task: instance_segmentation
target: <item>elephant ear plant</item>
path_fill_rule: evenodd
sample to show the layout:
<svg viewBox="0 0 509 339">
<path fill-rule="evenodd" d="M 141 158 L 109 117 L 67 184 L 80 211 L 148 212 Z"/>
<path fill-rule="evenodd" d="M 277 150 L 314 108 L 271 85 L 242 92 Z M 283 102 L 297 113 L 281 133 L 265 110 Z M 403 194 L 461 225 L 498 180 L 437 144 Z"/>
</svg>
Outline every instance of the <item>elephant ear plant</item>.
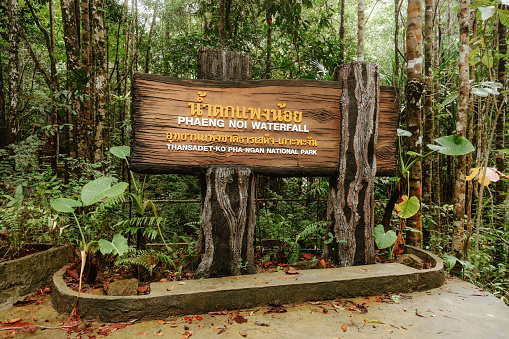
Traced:
<svg viewBox="0 0 509 339">
<path fill-rule="evenodd" d="M 84 186 L 78 199 L 66 198 L 63 197 L 51 200 L 49 205 L 58 212 L 71 214 L 80 233 L 81 239 L 79 246 L 81 257 L 81 268 L 79 286 L 79 294 L 81 290 L 83 274 L 87 258 L 94 246 L 98 246 L 99 250 L 104 254 L 109 254 L 109 253 L 121 255 L 128 251 L 127 241 L 122 235 L 118 234 L 114 236 L 112 242 L 104 239 L 94 240 L 87 240 L 86 231 L 90 231 L 93 225 L 92 215 L 103 209 L 105 205 L 110 205 L 121 200 L 128 184 L 123 182 L 113 185 L 113 178 L 109 177 L 101 177 L 88 183 Z M 86 213 L 87 207 L 95 205 L 95 210 L 90 213 Z"/>
</svg>

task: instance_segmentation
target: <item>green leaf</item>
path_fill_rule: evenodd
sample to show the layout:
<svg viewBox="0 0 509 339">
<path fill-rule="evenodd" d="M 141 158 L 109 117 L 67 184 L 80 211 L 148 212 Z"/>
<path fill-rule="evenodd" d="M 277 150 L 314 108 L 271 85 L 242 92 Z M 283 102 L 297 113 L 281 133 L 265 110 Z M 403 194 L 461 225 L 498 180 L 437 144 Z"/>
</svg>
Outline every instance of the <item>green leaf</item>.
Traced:
<svg viewBox="0 0 509 339">
<path fill-rule="evenodd" d="M 507 12 L 499 10 L 499 18 L 501 23 L 505 26 L 509 26 L 509 16 Z M 509 3 L 509 1 L 505 1 L 508 3 Z"/>
<path fill-rule="evenodd" d="M 409 137 L 412 136 L 412 133 L 406 130 L 402 129 L 397 129 L 397 136 L 405 136 Z"/>
<path fill-rule="evenodd" d="M 471 93 L 478 96 L 483 97 L 487 97 L 489 94 L 490 93 L 483 88 L 482 88 L 475 87 L 471 89 Z"/>
<path fill-rule="evenodd" d="M 482 62 L 485 66 L 489 67 L 493 67 L 494 59 L 493 54 L 490 52 L 483 54 L 482 58 Z"/>
<path fill-rule="evenodd" d="M 121 256 L 128 251 L 129 247 L 128 246 L 127 239 L 120 234 L 115 234 L 111 242 L 101 238 L 98 242 L 99 248 L 102 254 L 112 254 Z"/>
<path fill-rule="evenodd" d="M 415 196 L 413 196 L 409 198 L 409 199 L 398 204 L 398 208 L 400 211 L 398 214 L 398 216 L 404 219 L 408 218 L 414 215 L 418 212 L 420 208 L 420 204 L 419 199 Z"/>
<path fill-rule="evenodd" d="M 386 233 L 385 233 L 383 225 L 377 225 L 374 230 L 374 236 L 376 244 L 379 249 L 384 249 L 389 247 L 393 245 L 396 241 L 397 237 L 396 233 L 392 230 L 390 230 Z"/>
<path fill-rule="evenodd" d="M 485 7 L 480 7 L 478 8 L 481 13 L 481 18 L 484 22 L 484 20 L 488 20 L 490 18 L 496 13 L 496 10 L 494 6 L 489 6 Z"/>
<path fill-rule="evenodd" d="M 435 150 L 442 154 L 453 156 L 464 155 L 469 153 L 475 150 L 470 141 L 460 136 L 454 135 L 448 135 L 450 136 L 445 136 L 435 139 L 435 142 L 440 145 L 428 145 L 429 149 Z"/>
<path fill-rule="evenodd" d="M 74 212 L 74 208 L 82 206 L 82 203 L 76 200 L 71 199 L 67 198 L 59 198 L 51 200 L 50 199 L 50 204 L 52 208 L 59 212 L 66 213 L 70 213 Z"/>
<path fill-rule="evenodd" d="M 407 151 L 407 152 L 406 154 L 410 156 L 420 156 L 422 155 L 416 152 L 411 151 Z"/>
<path fill-rule="evenodd" d="M 112 177 L 102 177 L 86 184 L 83 188 L 81 194 L 81 199 L 85 206 L 91 205 L 102 200 L 107 197 L 113 197 L 122 194 L 125 190 L 127 188 L 128 184 L 124 182 L 119 183 L 110 188 L 110 186 L 113 181 Z"/>
<path fill-rule="evenodd" d="M 128 146 L 115 146 L 110 148 L 110 153 L 121 159 L 127 159 L 130 155 L 130 147 Z"/>
<path fill-rule="evenodd" d="M 446 99 L 441 103 L 441 107 L 444 107 L 451 103 L 458 97 L 459 93 L 457 92 L 455 92 L 446 97 Z"/>
</svg>

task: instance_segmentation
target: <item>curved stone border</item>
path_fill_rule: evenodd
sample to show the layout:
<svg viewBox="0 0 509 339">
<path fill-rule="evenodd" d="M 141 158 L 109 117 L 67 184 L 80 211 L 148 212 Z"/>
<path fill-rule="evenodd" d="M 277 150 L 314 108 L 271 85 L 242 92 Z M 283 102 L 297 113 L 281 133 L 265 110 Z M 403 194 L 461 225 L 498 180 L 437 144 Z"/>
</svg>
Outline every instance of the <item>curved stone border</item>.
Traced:
<svg viewBox="0 0 509 339">
<path fill-rule="evenodd" d="M 54 273 L 58 271 L 63 265 L 67 264 L 72 256 L 72 251 L 68 246 L 64 245 L 52 247 L 54 245 L 48 245 L 45 250 L 17 259 L 6 261 L 0 263 L 0 309 L 6 307 L 11 306 L 15 302 L 34 292 L 39 288 L 43 287 L 51 283 Z"/>
<path fill-rule="evenodd" d="M 413 291 L 431 289 L 441 286 L 445 279 L 443 261 L 437 256 L 425 250 L 407 246 L 406 253 L 414 254 L 435 265 L 432 269 L 419 270 L 396 263 L 379 264 L 328 269 L 299 271 L 297 275 L 287 275 L 283 272 L 266 273 L 236 277 L 228 277 L 186 281 L 180 286 L 179 282 L 151 283 L 150 295 L 121 297 L 101 296 L 82 294 L 79 299 L 79 314 L 84 319 L 95 319 L 108 322 L 117 322 L 135 319 L 165 319 L 166 317 L 187 314 L 197 314 L 226 309 L 242 309 L 265 305 L 269 303 L 281 304 L 359 296 L 378 295 L 389 292 L 398 293 L 408 293 Z M 61 313 L 71 313 L 77 299 L 77 292 L 68 288 L 63 278 L 66 266 L 54 275 L 52 300 L 54 308 Z"/>
</svg>

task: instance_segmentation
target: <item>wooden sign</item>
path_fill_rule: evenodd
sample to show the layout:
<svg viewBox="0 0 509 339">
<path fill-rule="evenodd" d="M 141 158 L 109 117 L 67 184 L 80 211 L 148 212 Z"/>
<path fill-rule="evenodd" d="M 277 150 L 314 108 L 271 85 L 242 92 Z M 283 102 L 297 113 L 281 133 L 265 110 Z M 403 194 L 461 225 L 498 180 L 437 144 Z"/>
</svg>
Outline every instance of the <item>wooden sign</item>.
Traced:
<svg viewBox="0 0 509 339">
<path fill-rule="evenodd" d="M 257 173 L 290 176 L 306 175 L 327 176 L 337 171 L 339 158 L 340 108 L 341 82 L 305 80 L 268 80 L 229 82 L 206 80 L 190 80 L 137 73 L 134 78 L 132 97 L 132 115 L 133 137 L 130 164 L 134 171 L 144 173 L 176 173 L 191 174 L 199 172 L 209 165 L 239 165 L 252 167 Z M 380 125 L 389 130 L 388 144 L 384 143 L 384 133 L 379 133 L 379 146 L 376 151 L 383 156 L 376 165 L 389 172 L 395 168 L 396 110 L 394 106 L 387 120 L 380 116 Z M 382 89 L 381 100 L 390 101 L 394 94 Z"/>
</svg>

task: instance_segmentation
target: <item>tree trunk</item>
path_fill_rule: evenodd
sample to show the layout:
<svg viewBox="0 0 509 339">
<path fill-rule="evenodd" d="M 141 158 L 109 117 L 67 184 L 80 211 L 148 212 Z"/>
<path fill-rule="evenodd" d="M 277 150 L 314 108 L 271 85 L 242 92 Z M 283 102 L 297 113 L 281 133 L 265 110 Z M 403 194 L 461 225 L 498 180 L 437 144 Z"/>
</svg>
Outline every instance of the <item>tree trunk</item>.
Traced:
<svg viewBox="0 0 509 339">
<path fill-rule="evenodd" d="M 379 97 L 379 75 L 377 66 L 373 63 L 363 62 L 351 62 L 340 66 L 334 71 L 334 80 L 342 82 L 342 93 L 340 101 L 341 109 L 340 153 L 338 173 L 330 177 L 327 215 L 327 219 L 332 222 L 326 233 L 332 233 L 336 239 L 328 239 L 331 243 L 326 245 L 323 254 L 327 261 L 343 267 L 364 264 L 371 264 L 375 261 L 373 232 L 374 228 L 374 179 L 376 172 L 376 164 L 375 151 L 378 137 Z"/>
<path fill-rule="evenodd" d="M 442 171 L 440 169 L 440 155 L 435 153 L 432 156 L 432 168 L 435 169 L 435 174 L 433 177 L 433 203 L 437 208 L 441 208 L 441 184 L 440 175 Z M 435 31 L 435 35 L 433 41 L 433 69 L 439 69 L 439 47 L 440 29 L 438 26 Z M 442 233 L 441 226 L 441 214 L 439 209 L 437 213 L 433 213 L 433 221 L 434 219 L 433 227 L 434 235 L 440 238 Z M 439 111 L 433 106 L 434 121 L 433 128 L 433 135 L 438 136 L 440 129 L 440 121 L 438 115 Z M 438 77 L 433 78 L 433 92 L 434 102 L 438 102 L 439 98 L 439 90 Z M 440 23 L 440 19 L 439 6 L 435 5 L 434 12 L 435 23 Z"/>
<path fill-rule="evenodd" d="M 145 68 L 144 72 L 149 74 L 150 57 L 152 42 L 153 34 L 157 16 L 156 14 L 157 12 L 157 7 L 155 7 L 154 10 L 150 29 L 147 44 L 147 48 L 145 64 Z"/>
<path fill-rule="evenodd" d="M 105 70 L 105 37 L 104 14 L 104 5 L 103 0 L 92 0 L 92 33 L 94 66 L 94 87 L 93 94 L 95 98 L 94 103 L 95 104 L 94 111 L 94 163 L 100 162 L 104 159 L 105 149 L 104 141 L 108 139 L 106 125 L 106 96 L 107 78 Z"/>
<path fill-rule="evenodd" d="M 423 111 L 424 122 L 423 135 L 423 145 L 431 144 L 434 138 L 433 133 L 433 64 L 433 10 L 434 0 L 426 0 L 425 9 L 424 61 L 425 83 L 426 88 Z M 423 159 L 422 167 L 423 169 L 423 193 L 422 198 L 423 202 L 431 208 L 432 204 L 432 182 L 433 172 L 437 169 L 432 169 L 432 158 L 429 156 Z"/>
<path fill-rule="evenodd" d="M 408 17 L 408 22 L 406 38 L 407 54 L 407 84 L 406 88 L 407 104 L 407 130 L 412 133 L 411 137 L 407 138 L 407 149 L 420 154 L 422 150 L 421 125 L 421 98 L 423 86 L 422 83 L 423 56 L 422 29 L 422 2 L 419 0 L 409 0 L 407 9 Z M 417 161 L 409 170 L 409 187 L 411 196 L 416 196 L 421 202 L 422 194 L 422 169 L 421 161 Z M 422 232 L 422 215 L 420 209 L 415 215 L 408 219 L 407 225 L 417 230 Z M 422 246 L 422 233 L 416 232 L 407 232 L 407 243 L 410 245 L 420 247 Z"/>
<path fill-rule="evenodd" d="M 364 35 L 365 37 L 364 30 L 364 17 L 365 5 L 364 0 L 358 0 L 358 20 L 357 24 L 358 28 L 357 37 L 358 37 L 357 46 L 357 61 L 364 61 Z"/>
<path fill-rule="evenodd" d="M 92 121 L 91 106 L 91 99 L 90 95 L 91 91 L 91 84 L 89 80 L 87 84 L 85 93 L 89 96 L 83 99 L 80 110 L 79 110 L 76 118 L 78 127 L 75 135 L 78 143 L 78 151 L 77 156 L 87 162 L 92 162 L 92 157 L 93 151 L 91 147 L 92 139 L 93 137 L 91 125 Z M 89 76 L 91 72 L 91 40 L 89 0 L 81 0 L 81 56 L 82 70 Z"/>
<path fill-rule="evenodd" d="M 505 149 L 505 114 L 501 113 L 497 121 L 495 143 L 497 150 Z M 499 47 L 498 53 L 504 56 L 507 52 L 507 30 L 505 25 L 498 18 L 498 41 Z M 504 202 L 506 194 L 506 189 L 505 180 L 499 180 L 496 184 L 496 189 L 494 194 L 495 198 L 495 202 L 498 206 Z M 506 89 L 506 62 L 505 58 L 500 58 L 498 61 L 498 72 L 497 74 L 498 82 L 504 86 L 502 90 Z M 505 160 L 504 153 L 502 152 L 496 154 L 496 168 L 503 173 L 505 170 Z M 505 104 L 503 95 L 499 95 L 497 98 L 497 109 Z M 507 6 L 501 4 L 501 10 L 506 10 Z M 505 108 L 502 108 L 502 112 L 505 112 Z"/>
<path fill-rule="evenodd" d="M 18 39 L 19 35 L 18 31 L 19 27 L 18 14 L 18 0 L 9 0 L 8 4 L 9 18 L 8 38 L 9 40 L 9 59 L 8 82 L 9 94 L 8 117 L 8 126 L 7 143 L 11 144 L 16 141 L 17 129 L 17 109 L 18 103 L 19 69 L 19 56 Z"/>
<path fill-rule="evenodd" d="M 341 63 L 345 63 L 345 1 L 347 0 L 340 0 L 341 4 L 340 24 L 339 33 L 339 37 L 340 41 L 339 46 L 339 58 Z"/>
<path fill-rule="evenodd" d="M 225 35 L 224 23 L 225 19 L 225 1 L 227 0 L 219 0 L 219 14 L 218 31 L 219 39 L 222 49 L 223 47 L 224 49 L 226 40 Z"/>
<path fill-rule="evenodd" d="M 239 275 L 243 273 L 255 273 L 254 258 L 255 202 L 255 187 L 254 174 L 250 168 L 242 166 L 215 166 L 207 169 L 205 175 L 201 178 L 202 186 L 202 199 L 201 238 L 197 243 L 199 247 L 203 241 L 204 248 L 203 252 L 204 256 L 195 273 L 195 278 L 201 278 L 232 275 Z M 248 80 L 252 78 L 252 69 L 249 55 L 205 47 L 201 47 L 198 51 L 198 77 L 202 79 L 223 80 Z"/>
<path fill-rule="evenodd" d="M 458 16 L 460 26 L 459 63 L 459 85 L 458 108 L 456 123 L 456 134 L 466 138 L 468 104 L 470 91 L 469 80 L 469 20 L 470 0 L 461 0 Z M 464 237 L 465 196 L 465 178 L 466 156 L 457 156 L 456 177 L 453 201 L 454 208 L 453 217 L 453 226 L 452 249 L 453 255 L 460 259 L 463 259 Z"/>
<path fill-rule="evenodd" d="M 266 61 L 265 78 L 270 80 L 271 76 L 271 58 L 272 36 L 272 28 L 271 15 L 268 8 L 267 8 L 266 13 L 266 22 L 267 26 L 266 41 Z"/>
<path fill-rule="evenodd" d="M 4 85 L 4 72 L 2 60 L 2 54 L 0 50 L 0 135 L 5 136 L 0 139 L 0 149 L 5 149 L 8 144 L 6 136 L 8 135 L 8 130 L 6 117 L 6 113 Z"/>
</svg>

